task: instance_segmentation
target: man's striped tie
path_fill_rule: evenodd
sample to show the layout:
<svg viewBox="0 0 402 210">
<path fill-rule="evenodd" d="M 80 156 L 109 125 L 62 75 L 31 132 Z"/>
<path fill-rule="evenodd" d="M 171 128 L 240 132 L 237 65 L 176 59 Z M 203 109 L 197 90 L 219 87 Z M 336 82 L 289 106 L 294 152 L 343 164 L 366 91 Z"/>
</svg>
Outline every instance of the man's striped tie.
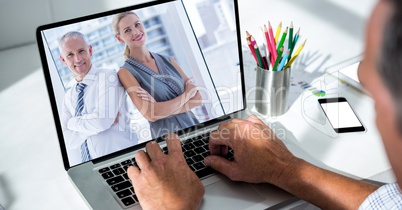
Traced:
<svg viewBox="0 0 402 210">
<path fill-rule="evenodd" d="M 75 111 L 75 116 L 80 116 L 82 115 L 82 111 L 84 107 L 84 102 L 83 98 L 84 94 L 84 90 L 87 85 L 83 83 L 78 83 L 76 87 L 76 90 L 78 93 L 77 103 Z M 86 139 L 81 146 L 81 156 L 82 162 L 85 162 L 90 160 L 91 159 L 88 148 L 87 141 Z"/>
</svg>

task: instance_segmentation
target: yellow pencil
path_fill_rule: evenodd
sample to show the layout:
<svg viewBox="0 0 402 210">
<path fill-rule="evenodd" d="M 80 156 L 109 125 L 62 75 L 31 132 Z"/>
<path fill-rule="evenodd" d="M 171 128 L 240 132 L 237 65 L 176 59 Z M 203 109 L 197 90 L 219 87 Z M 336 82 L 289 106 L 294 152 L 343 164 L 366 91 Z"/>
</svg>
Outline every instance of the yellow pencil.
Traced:
<svg viewBox="0 0 402 210">
<path fill-rule="evenodd" d="M 275 36 L 275 44 L 279 43 L 278 42 L 279 37 L 282 27 L 282 21 L 281 21 L 277 28 Z"/>
<path fill-rule="evenodd" d="M 299 54 L 303 48 L 307 40 L 307 38 L 303 43 L 303 44 L 299 46 L 295 53 L 287 64 L 286 63 L 285 69 L 290 67 Z"/>
</svg>

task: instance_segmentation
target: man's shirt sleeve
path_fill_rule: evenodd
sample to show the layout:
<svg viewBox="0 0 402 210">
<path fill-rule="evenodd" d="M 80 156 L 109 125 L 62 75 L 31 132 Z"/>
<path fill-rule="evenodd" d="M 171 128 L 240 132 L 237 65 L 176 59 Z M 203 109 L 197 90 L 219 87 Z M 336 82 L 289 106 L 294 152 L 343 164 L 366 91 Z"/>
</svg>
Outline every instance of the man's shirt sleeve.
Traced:
<svg viewBox="0 0 402 210">
<path fill-rule="evenodd" d="M 394 183 L 390 184 L 386 184 L 379 188 L 367 197 L 364 201 L 359 208 L 359 210 L 374 209 L 402 209 L 402 196 L 401 192 L 397 183 Z"/>
</svg>

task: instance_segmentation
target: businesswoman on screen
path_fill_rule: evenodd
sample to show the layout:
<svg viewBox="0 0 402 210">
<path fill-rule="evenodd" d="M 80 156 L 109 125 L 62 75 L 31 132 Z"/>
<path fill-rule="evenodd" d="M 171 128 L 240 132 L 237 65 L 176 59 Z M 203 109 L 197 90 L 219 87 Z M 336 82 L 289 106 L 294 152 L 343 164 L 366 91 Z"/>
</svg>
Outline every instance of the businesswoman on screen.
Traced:
<svg viewBox="0 0 402 210">
<path fill-rule="evenodd" d="M 118 73 L 119 78 L 134 104 L 143 116 L 149 121 L 152 138 L 158 137 L 167 133 L 198 124 L 198 120 L 190 110 L 201 105 L 202 98 L 197 88 L 172 57 L 163 55 L 148 51 L 145 44 L 147 36 L 145 29 L 140 19 L 133 11 L 116 14 L 112 22 L 115 36 L 120 43 L 126 43 L 126 48 L 124 54 L 126 60 Z"/>
</svg>

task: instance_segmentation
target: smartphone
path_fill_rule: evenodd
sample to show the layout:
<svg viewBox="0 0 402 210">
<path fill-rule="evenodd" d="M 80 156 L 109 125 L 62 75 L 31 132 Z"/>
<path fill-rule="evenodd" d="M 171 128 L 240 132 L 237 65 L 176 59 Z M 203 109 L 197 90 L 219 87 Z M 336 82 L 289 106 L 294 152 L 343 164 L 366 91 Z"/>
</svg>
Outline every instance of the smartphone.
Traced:
<svg viewBox="0 0 402 210">
<path fill-rule="evenodd" d="M 366 130 L 363 125 L 355 113 L 350 105 L 345 98 L 341 97 L 339 98 L 334 98 L 318 99 L 320 106 L 324 112 L 326 116 L 334 130 L 338 133 L 355 132 L 361 132 Z"/>
</svg>

